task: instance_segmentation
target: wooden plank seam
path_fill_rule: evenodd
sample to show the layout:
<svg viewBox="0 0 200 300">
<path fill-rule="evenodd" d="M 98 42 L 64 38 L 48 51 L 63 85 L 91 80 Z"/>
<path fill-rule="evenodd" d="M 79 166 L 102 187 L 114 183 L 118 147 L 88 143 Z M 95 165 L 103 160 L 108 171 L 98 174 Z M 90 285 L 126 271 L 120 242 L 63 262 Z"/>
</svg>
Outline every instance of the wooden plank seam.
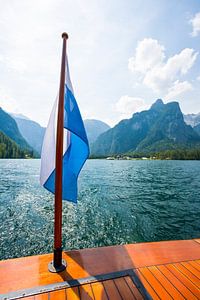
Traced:
<svg viewBox="0 0 200 300">
<path fill-rule="evenodd" d="M 61 282 L 37 287 L 23 290 L 15 291 L 8 293 L 0 295 L 0 300 L 10 300 L 21 299 L 25 297 L 37 295 L 60 290 L 67 288 L 79 286 L 86 284 L 92 284 L 90 283 L 100 282 L 108 280 L 122 277 L 129 276 L 140 292 L 145 298 L 149 300 L 152 299 L 148 293 L 147 292 L 142 283 L 139 279 L 135 273 L 133 269 L 128 269 L 126 270 L 97 275 L 84 278 L 70 280 L 70 281 Z"/>
</svg>

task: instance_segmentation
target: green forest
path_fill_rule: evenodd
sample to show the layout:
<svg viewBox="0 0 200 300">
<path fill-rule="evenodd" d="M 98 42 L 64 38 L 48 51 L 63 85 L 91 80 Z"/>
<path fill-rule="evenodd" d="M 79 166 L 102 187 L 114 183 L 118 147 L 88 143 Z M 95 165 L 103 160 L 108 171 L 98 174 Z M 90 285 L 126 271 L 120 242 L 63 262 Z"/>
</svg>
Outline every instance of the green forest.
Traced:
<svg viewBox="0 0 200 300">
<path fill-rule="evenodd" d="M 145 157 L 153 159 L 162 159 L 181 160 L 200 160 L 200 148 L 195 148 L 193 149 L 181 149 L 167 150 L 158 152 L 144 153 L 128 153 L 128 156 L 132 158 L 140 158 Z"/>
<path fill-rule="evenodd" d="M 130 153 L 112 155 L 111 158 L 116 159 L 142 159 L 146 158 L 151 159 L 170 160 L 200 160 L 200 148 L 198 148 L 193 149 L 180 149 L 168 150 L 157 152 L 148 152 L 150 153 L 144 152 L 128 152 Z M 106 156 L 96 156 L 92 155 L 91 157 L 90 155 L 90 159 L 104 159 L 108 157 Z"/>
<path fill-rule="evenodd" d="M 33 152 L 26 150 L 22 149 L 13 141 L 0 131 L 0 158 L 29 158 L 33 157 Z"/>
</svg>

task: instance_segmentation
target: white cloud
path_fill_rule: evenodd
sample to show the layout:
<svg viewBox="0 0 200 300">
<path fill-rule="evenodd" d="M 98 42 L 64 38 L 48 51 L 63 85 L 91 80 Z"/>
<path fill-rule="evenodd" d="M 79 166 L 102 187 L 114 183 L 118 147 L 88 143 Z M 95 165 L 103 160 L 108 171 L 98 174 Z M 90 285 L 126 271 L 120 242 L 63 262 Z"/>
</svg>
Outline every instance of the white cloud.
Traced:
<svg viewBox="0 0 200 300">
<path fill-rule="evenodd" d="M 161 64 L 165 57 L 164 52 L 164 47 L 157 42 L 159 41 L 149 38 L 145 38 L 145 39 L 139 42 L 136 49 L 135 56 L 130 58 L 129 61 L 128 66 L 131 71 L 138 71 L 142 73 L 145 73 L 146 71 L 151 69 L 151 68 Z"/>
<path fill-rule="evenodd" d="M 127 95 L 123 95 L 116 103 L 116 110 L 121 114 L 120 119 L 127 118 L 131 117 L 133 113 L 143 110 L 146 106 L 144 101 L 142 98 L 136 97 L 131 97 Z"/>
<path fill-rule="evenodd" d="M 164 98 L 166 100 L 172 100 L 178 96 L 188 91 L 192 90 L 192 85 L 187 81 L 179 82 L 178 80 L 174 82 L 173 86 L 169 88 L 168 93 Z"/>
<path fill-rule="evenodd" d="M 8 112 L 18 112 L 16 100 L 11 96 L 10 91 L 8 91 L 1 87 L 0 90 L 0 107 L 1 107 Z"/>
<path fill-rule="evenodd" d="M 11 58 L 11 59 L 7 57 L 7 58 L 4 59 L 5 63 L 7 68 L 15 71 L 20 74 L 22 74 L 27 70 L 27 66 L 25 62 L 21 59 L 17 59 Z"/>
<path fill-rule="evenodd" d="M 190 20 L 190 24 L 191 23 L 193 27 L 193 30 L 191 34 L 193 37 L 199 36 L 198 35 L 200 32 L 200 12 L 196 14 L 193 19 Z"/>
<path fill-rule="evenodd" d="M 163 62 L 161 65 L 152 67 L 145 75 L 144 78 L 143 83 L 148 87 L 159 93 L 169 89 L 180 76 L 186 74 L 192 66 L 193 65 L 198 53 L 193 50 L 194 49 L 184 48 L 180 53 L 173 56 L 168 59 L 166 63 Z"/>
<path fill-rule="evenodd" d="M 72 81 L 79 106 L 82 111 L 86 111 L 86 117 L 93 117 L 97 116 L 100 120 L 106 115 L 113 115 L 113 110 L 109 111 L 104 97 L 100 95 L 102 91 L 101 81 L 105 87 L 109 78 L 111 87 L 114 82 L 111 75 L 117 67 L 117 62 L 126 57 L 121 50 L 125 47 L 124 43 L 118 44 L 118 36 L 125 36 L 120 32 L 129 32 L 133 35 L 129 26 L 128 31 L 122 26 L 114 22 L 108 17 L 110 13 L 110 5 L 108 6 L 104 0 L 100 4 L 98 1 L 86 0 L 84 3 L 80 0 L 32 0 L 27 2 L 26 0 L 13 0 L 11 1 L 1 1 L 0 20 L 1 33 L 0 38 L 0 79 L 1 85 L 5 90 L 9 89 L 16 100 L 17 105 L 20 112 L 39 122 L 43 125 L 46 125 L 54 98 L 59 88 L 60 64 L 62 45 L 61 33 L 66 30 L 69 35 L 68 48 L 69 62 Z M 118 94 L 118 89 L 113 93 L 116 83 L 114 83 L 114 87 L 109 91 L 109 99 L 113 105 Z M 106 112 L 99 109 L 101 105 L 106 108 Z M 88 96 L 88 90 L 92 90 L 93 94 Z M 88 107 L 92 108 L 92 112 L 87 113 Z M 75 20 L 79 20 L 75 25 Z M 6 100 L 11 103 L 11 100 Z"/>
<path fill-rule="evenodd" d="M 144 85 L 163 97 L 164 96 L 170 94 L 174 91 L 182 88 L 182 94 L 186 86 L 185 83 L 179 82 L 179 78 L 184 75 L 187 74 L 193 65 L 197 57 L 198 53 L 193 50 L 195 49 L 185 48 L 181 52 L 170 57 L 166 61 L 164 52 L 165 48 L 159 44 L 157 40 L 149 39 L 146 38 L 138 43 L 136 50 L 135 56 L 129 59 L 129 63 L 128 67 L 133 72 L 139 72 L 142 76 L 142 81 Z"/>
<path fill-rule="evenodd" d="M 197 78 L 198 81 L 200 81 L 200 74 Z"/>
</svg>

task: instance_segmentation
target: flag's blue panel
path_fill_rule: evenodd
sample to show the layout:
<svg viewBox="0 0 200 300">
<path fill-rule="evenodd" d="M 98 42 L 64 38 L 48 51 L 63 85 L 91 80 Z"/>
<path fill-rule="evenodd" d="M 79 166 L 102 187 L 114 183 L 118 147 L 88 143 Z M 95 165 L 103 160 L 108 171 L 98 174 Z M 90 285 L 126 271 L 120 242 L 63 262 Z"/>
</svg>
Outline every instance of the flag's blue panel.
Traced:
<svg viewBox="0 0 200 300">
<path fill-rule="evenodd" d="M 77 202 L 77 182 L 78 176 L 85 162 L 89 155 L 89 148 L 88 141 L 83 122 L 79 109 L 72 91 L 71 83 L 69 78 L 69 74 L 67 74 L 66 79 L 64 105 L 64 131 L 65 139 L 63 159 L 63 172 L 62 191 L 63 199 L 73 202 Z M 55 140 L 54 134 L 48 134 L 48 128 L 55 129 L 51 123 L 53 122 L 50 119 L 45 136 L 44 141 L 41 158 L 41 183 L 45 188 L 54 193 L 55 193 L 55 158 L 53 164 L 49 161 L 46 154 L 51 153 L 51 158 L 53 153 L 48 149 L 46 153 L 44 148 L 48 148 L 48 144 L 49 145 L 53 145 L 52 150 L 56 151 L 55 150 Z M 52 112 L 51 117 L 52 120 L 56 116 L 56 112 Z M 54 137 L 54 141 L 52 142 L 49 141 L 49 137 L 51 138 L 52 135 Z M 48 171 L 42 170 L 47 166 Z M 68 65 L 67 67 L 67 73 L 68 71 Z M 67 85 L 68 81 L 70 83 Z"/>
</svg>

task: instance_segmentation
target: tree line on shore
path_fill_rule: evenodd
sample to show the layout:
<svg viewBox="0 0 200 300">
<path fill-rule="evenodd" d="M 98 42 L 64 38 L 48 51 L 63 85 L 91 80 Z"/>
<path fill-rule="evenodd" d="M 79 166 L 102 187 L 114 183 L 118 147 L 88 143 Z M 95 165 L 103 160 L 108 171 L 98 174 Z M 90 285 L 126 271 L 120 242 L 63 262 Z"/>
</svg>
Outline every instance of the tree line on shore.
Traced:
<svg viewBox="0 0 200 300">
<path fill-rule="evenodd" d="M 118 155 L 120 154 L 113 155 L 108 158 L 119 159 L 145 159 L 143 158 L 151 159 L 170 160 L 200 160 L 200 149 L 196 148 L 194 149 L 181 149 L 165 150 L 157 152 L 148 152 L 150 153 L 144 152 L 130 152 L 123 154 Z M 109 157 L 105 156 L 94 156 L 94 155 L 89 158 L 93 159 L 102 158 L 100 159 L 107 158 Z"/>
<path fill-rule="evenodd" d="M 0 131 L 0 158 L 31 158 L 34 156 L 33 151 L 29 151 L 25 149 L 22 149 L 13 141 Z"/>
<path fill-rule="evenodd" d="M 163 159 L 180 160 L 200 160 L 200 149 L 178 149 L 174 150 L 167 150 L 153 154 L 157 159 Z"/>
<path fill-rule="evenodd" d="M 200 149 L 194 148 L 196 149 L 181 149 L 165 150 L 157 152 L 145 153 L 130 153 L 127 155 L 133 158 L 140 158 L 145 157 L 153 159 L 157 159 L 180 160 L 200 160 Z"/>
</svg>

